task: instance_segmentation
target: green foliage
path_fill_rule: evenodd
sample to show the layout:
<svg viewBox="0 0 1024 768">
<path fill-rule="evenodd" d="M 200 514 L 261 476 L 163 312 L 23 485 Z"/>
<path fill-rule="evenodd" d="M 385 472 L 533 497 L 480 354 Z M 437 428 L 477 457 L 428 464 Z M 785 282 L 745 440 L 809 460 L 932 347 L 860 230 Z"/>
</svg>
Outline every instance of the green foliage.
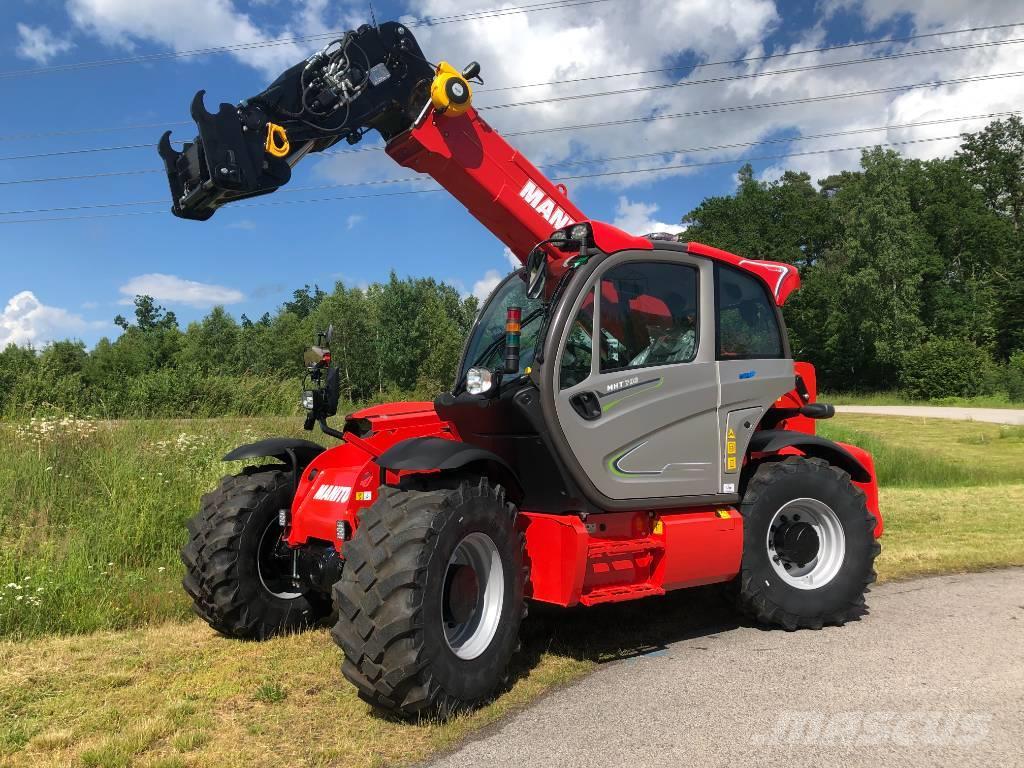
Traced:
<svg viewBox="0 0 1024 768">
<path fill-rule="evenodd" d="M 962 396 L 968 397 L 991 394 L 996 384 L 996 370 L 989 354 L 969 340 L 956 338 L 932 339 L 906 352 L 903 359 L 901 374 L 901 384 L 908 395 L 913 398 L 928 399 Z"/>
<path fill-rule="evenodd" d="M 1024 351 L 1011 355 L 1007 364 L 1005 372 L 1005 385 L 1010 401 L 1016 403 L 1024 402 Z"/>
<path fill-rule="evenodd" d="M 61 412 L 104 417 L 203 417 L 223 415 L 297 414 L 302 373 L 302 352 L 314 341 L 316 332 L 334 325 L 333 358 L 341 371 L 342 393 L 348 404 L 413 395 L 429 399 L 451 385 L 464 339 L 476 315 L 476 299 L 463 299 L 453 287 L 428 279 L 400 279 L 393 273 L 387 283 L 370 285 L 366 290 L 350 289 L 339 282 L 331 293 L 304 285 L 274 314 L 266 314 L 255 322 L 243 316 L 240 324 L 220 306 L 182 332 L 175 317 L 146 296 L 135 297 L 135 322 L 118 315 L 116 322 L 124 331 L 117 340 L 102 339 L 91 352 L 80 342 L 56 341 L 41 352 L 11 346 L 0 352 L 0 414 L 11 415 Z"/>
<path fill-rule="evenodd" d="M 733 196 L 708 198 L 684 217 L 688 239 L 708 242 L 746 256 L 792 263 L 800 270 L 803 285 L 784 309 L 795 355 L 816 365 L 821 385 L 832 389 L 891 390 L 906 383 L 915 398 L 924 392 L 906 366 L 920 362 L 917 353 L 933 340 L 962 339 L 961 354 L 979 362 L 978 376 L 934 383 L 938 396 L 971 396 L 992 391 L 992 368 L 1024 345 L 1024 123 L 1017 117 L 992 123 L 980 133 L 965 136 L 962 151 L 952 158 L 921 162 L 878 148 L 862 153 L 861 168 L 822 180 L 817 190 L 806 174 L 788 172 L 775 182 L 755 181 L 748 165 L 740 169 L 737 190 Z M 1004 389 L 1015 385 L 1014 373 L 1006 374 Z"/>
</svg>

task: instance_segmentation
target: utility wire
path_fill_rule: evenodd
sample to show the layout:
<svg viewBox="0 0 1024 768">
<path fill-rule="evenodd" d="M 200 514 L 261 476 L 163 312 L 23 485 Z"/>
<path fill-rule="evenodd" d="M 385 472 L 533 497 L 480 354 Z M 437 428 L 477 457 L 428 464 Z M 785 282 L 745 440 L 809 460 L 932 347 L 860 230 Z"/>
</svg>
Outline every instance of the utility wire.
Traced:
<svg viewBox="0 0 1024 768">
<path fill-rule="evenodd" d="M 608 171 L 552 177 L 550 181 L 559 181 L 662 172 L 673 170 L 731 164 L 739 162 L 755 162 L 869 149 L 880 146 L 898 146 L 956 139 L 960 138 L 959 133 L 949 136 L 915 139 L 838 148 L 832 148 L 767 156 L 739 158 L 667 165 L 650 168 Z M 429 189 L 409 190 L 400 192 L 307 199 L 303 200 L 278 200 L 236 205 L 235 209 L 291 204 L 322 202 L 335 200 L 360 199 L 442 191 L 442 186 Z M 51 208 L 30 209 L 0 212 L 0 215 L 25 215 L 43 213 L 65 212 L 160 204 L 163 200 L 97 204 Z M 0 220 L 0 224 L 7 224 L 92 218 L 91 216 L 17 220 Z M 147 211 L 135 215 L 166 213 L 168 211 Z"/>
<path fill-rule="evenodd" d="M 904 42 L 926 38 L 1008 28 L 1021 26 L 1024 22 L 952 30 L 901 37 L 893 37 L 864 42 L 785 52 L 774 54 L 637 71 L 555 80 L 547 82 L 487 88 L 478 88 L 476 92 L 494 92 L 546 86 L 552 86 L 597 80 L 627 77 L 675 71 L 692 70 L 727 64 L 736 64 L 818 53 L 897 42 Z M 144 129 L 157 129 L 193 125 L 191 121 L 167 121 L 169 122 L 137 124 L 69 130 L 0 135 L 0 141 L 27 140 L 40 138 L 61 137 Z M 910 56 L 999 45 L 1022 40 L 1016 39 L 1005 41 L 994 41 L 937 48 L 914 52 L 877 57 L 869 57 L 849 62 L 822 64 L 823 68 L 833 66 Z M 777 72 L 753 73 L 741 77 L 747 77 L 781 73 Z"/>
<path fill-rule="evenodd" d="M 290 44 L 326 40 L 340 37 L 346 30 L 336 30 L 328 32 L 198 49 L 166 52 L 110 59 L 75 62 L 65 64 L 0 72 L 0 79 L 29 76 L 47 73 L 60 73 L 107 66 L 149 63 L 211 54 L 251 50 Z M 522 12 L 532 12 L 570 8 L 607 2 L 611 0 L 548 0 L 544 2 L 506 8 L 471 11 L 453 15 L 415 20 L 403 25 L 408 27 L 433 26 L 444 24 L 502 17 Z"/>
<path fill-rule="evenodd" d="M 699 109 L 681 113 L 652 115 L 622 120 L 525 130 L 503 134 L 508 137 L 628 124 L 664 119 L 699 116 L 782 106 L 787 106 L 925 88 L 1022 76 L 1024 71 L 974 76 L 944 80 L 938 80 L 874 89 L 771 102 Z M 9 156 L 0 156 L 0 162 L 138 149 L 153 149 L 153 143 L 134 144 L 65 150 Z M 367 151 L 381 151 L 383 146 L 372 146 L 351 150 L 327 150 L 322 153 L 333 155 Z M 610 92 L 604 95 L 615 95 L 619 92 Z M 530 103 L 523 103 L 518 106 L 526 106 Z M 509 104 L 501 107 L 516 106 Z"/>
<path fill-rule="evenodd" d="M 968 44 L 916 51 L 904 52 L 796 67 L 767 71 L 730 75 L 694 80 L 688 80 L 580 94 L 571 94 L 524 101 L 478 106 L 476 110 L 497 109 L 539 105 L 557 102 L 621 95 L 682 87 L 704 85 L 835 68 L 867 63 L 882 62 L 943 52 L 957 51 L 1011 44 L 1018 44 L 1024 42 L 1024 37 L 998 41 Z"/>
<path fill-rule="evenodd" d="M 1024 21 L 1010 23 L 917 34 L 908 36 L 883 38 L 868 41 L 805 49 L 731 59 L 726 59 L 627 72 L 562 79 L 544 82 L 503 86 L 478 89 L 493 92 L 538 87 L 545 87 L 613 78 L 626 77 L 690 70 L 695 70 L 717 66 L 767 61 L 774 59 L 895 43 L 907 42 L 928 38 L 1013 28 L 1023 25 Z"/>
<path fill-rule="evenodd" d="M 674 149 L 622 156 L 556 161 L 542 165 L 546 168 L 597 164 L 616 161 L 645 158 L 671 154 L 683 154 L 812 140 L 859 134 L 980 120 L 987 120 L 1020 114 L 1022 110 L 1016 110 L 954 117 L 824 133 L 781 137 L 756 141 Z M 65 176 L 45 177 L 0 181 L 0 186 L 104 179 L 112 177 L 164 173 L 164 168 L 141 169 Z M 360 182 L 334 186 L 361 186 L 415 181 L 421 177 Z M 325 187 L 284 187 L 280 192 L 291 192 Z"/>
</svg>

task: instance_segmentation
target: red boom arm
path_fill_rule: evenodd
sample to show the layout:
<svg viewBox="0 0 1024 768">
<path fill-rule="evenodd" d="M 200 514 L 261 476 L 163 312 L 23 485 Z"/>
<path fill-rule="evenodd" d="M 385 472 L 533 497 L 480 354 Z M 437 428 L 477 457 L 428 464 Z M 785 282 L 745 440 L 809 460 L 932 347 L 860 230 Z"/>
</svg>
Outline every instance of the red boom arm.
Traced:
<svg viewBox="0 0 1024 768">
<path fill-rule="evenodd" d="M 465 113 L 453 117 L 427 108 L 414 126 L 388 143 L 386 153 L 400 165 L 431 176 L 466 207 L 488 230 L 495 234 L 523 263 L 532 248 L 554 231 L 586 217 L 569 199 L 564 185 L 555 185 L 470 107 Z"/>
</svg>

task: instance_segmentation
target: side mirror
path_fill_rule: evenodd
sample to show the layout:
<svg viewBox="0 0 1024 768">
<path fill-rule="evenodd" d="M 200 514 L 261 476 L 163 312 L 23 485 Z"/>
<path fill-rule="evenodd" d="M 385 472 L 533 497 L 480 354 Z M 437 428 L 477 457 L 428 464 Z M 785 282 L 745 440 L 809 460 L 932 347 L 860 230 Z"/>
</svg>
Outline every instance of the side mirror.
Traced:
<svg viewBox="0 0 1024 768">
<path fill-rule="evenodd" d="M 547 256 L 542 248 L 538 247 L 529 253 L 526 266 L 527 272 L 527 296 L 531 299 L 535 300 L 543 296 L 547 274 L 546 264 L 547 260 Z"/>
</svg>

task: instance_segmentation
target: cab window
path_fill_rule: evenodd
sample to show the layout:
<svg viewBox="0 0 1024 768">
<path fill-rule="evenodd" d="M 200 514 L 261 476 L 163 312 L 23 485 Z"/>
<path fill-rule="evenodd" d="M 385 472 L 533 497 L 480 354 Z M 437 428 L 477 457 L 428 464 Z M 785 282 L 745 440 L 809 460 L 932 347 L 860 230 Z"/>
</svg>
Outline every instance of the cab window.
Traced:
<svg viewBox="0 0 1024 768">
<path fill-rule="evenodd" d="M 590 375 L 592 363 L 592 346 L 594 299 L 594 294 L 592 289 L 585 298 L 571 326 L 561 358 L 560 371 L 560 388 L 564 389 L 580 383 Z"/>
<path fill-rule="evenodd" d="M 782 338 L 774 305 L 763 282 L 755 276 L 727 266 L 716 264 L 715 269 L 717 320 L 717 356 L 718 360 L 764 358 L 779 358 L 783 356 Z"/>
<path fill-rule="evenodd" d="M 602 373 L 626 369 L 689 362 L 696 357 L 698 336 L 698 277 L 696 268 L 686 264 L 655 262 L 630 262 L 611 268 L 601 280 L 599 343 L 600 351 L 600 369 Z"/>
</svg>

